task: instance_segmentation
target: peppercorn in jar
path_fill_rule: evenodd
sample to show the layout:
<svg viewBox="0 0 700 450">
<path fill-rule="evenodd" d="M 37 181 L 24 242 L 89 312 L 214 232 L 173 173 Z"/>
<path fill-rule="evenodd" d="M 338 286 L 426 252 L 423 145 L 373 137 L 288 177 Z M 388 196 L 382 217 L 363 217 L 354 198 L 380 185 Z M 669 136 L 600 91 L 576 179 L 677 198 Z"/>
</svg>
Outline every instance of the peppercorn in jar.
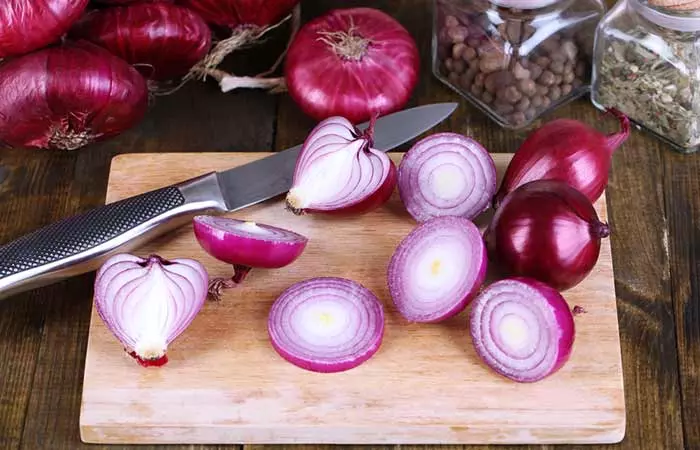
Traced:
<svg viewBox="0 0 700 450">
<path fill-rule="evenodd" d="M 552 110 L 589 92 L 595 29 L 605 11 L 603 3 L 597 0 L 434 0 L 433 71 L 436 77 L 466 98 L 503 127 L 510 129 L 522 129 Z"/>
</svg>

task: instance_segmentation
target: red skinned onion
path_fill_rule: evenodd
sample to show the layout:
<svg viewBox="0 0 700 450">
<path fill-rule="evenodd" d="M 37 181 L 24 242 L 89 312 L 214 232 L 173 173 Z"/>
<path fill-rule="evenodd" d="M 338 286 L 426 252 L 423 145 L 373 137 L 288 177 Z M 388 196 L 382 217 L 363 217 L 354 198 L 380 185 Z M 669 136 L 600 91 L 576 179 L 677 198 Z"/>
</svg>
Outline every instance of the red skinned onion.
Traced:
<svg viewBox="0 0 700 450">
<path fill-rule="evenodd" d="M 574 287 L 586 278 L 597 262 L 600 251 L 601 240 L 610 236 L 609 225 L 600 221 L 594 207 L 586 196 L 562 181 L 548 180 L 537 180 L 521 186 L 506 197 L 494 216 L 486 231 L 485 236 L 490 259 L 509 274 L 515 276 L 525 276 L 539 280 L 561 291 Z"/>
<path fill-rule="evenodd" d="M 167 363 L 167 350 L 169 345 L 187 329 L 201 309 L 206 299 L 208 276 L 206 269 L 197 261 L 185 258 L 166 260 L 156 255 L 143 258 L 127 254 L 119 254 L 108 259 L 97 272 L 94 290 L 94 301 L 97 313 L 108 329 L 112 332 L 128 353 L 144 366 L 161 366 Z"/>
<path fill-rule="evenodd" d="M 614 151 L 626 141 L 630 134 L 630 120 L 617 110 L 612 109 L 608 111 L 619 120 L 621 130 L 607 136 L 579 121 L 570 119 L 557 119 L 549 122 L 531 133 L 515 153 L 507 169 L 500 187 L 494 199 L 494 207 L 497 208 L 505 196 L 516 188 L 528 182 L 543 179 L 564 181 L 584 194 L 593 204 L 601 196 L 607 186 L 611 161 Z"/>
<path fill-rule="evenodd" d="M 269 225 L 218 216 L 199 215 L 193 219 L 193 228 L 195 236 L 200 246 L 210 255 L 220 261 L 233 265 L 234 275 L 228 280 L 218 278 L 211 280 L 209 287 L 210 293 L 214 299 L 219 300 L 223 289 L 231 288 L 238 284 L 242 283 L 252 268 L 264 268 L 269 269 L 285 267 L 295 261 L 304 251 L 308 241 L 306 237 L 290 231 Z"/>
<path fill-rule="evenodd" d="M 81 15 L 87 7 L 88 0 L 3 0 L 0 10 L 0 59 L 23 55 L 57 42 L 67 32 L 71 26 Z"/>
<path fill-rule="evenodd" d="M 562 368 L 569 359 L 572 352 L 575 339 L 575 327 L 573 315 L 567 303 L 560 293 L 544 283 L 523 276 L 497 281 L 485 288 L 473 302 L 470 313 L 470 334 L 477 354 L 486 365 L 496 372 L 514 381 L 522 383 L 537 382 L 553 374 Z"/>
<path fill-rule="evenodd" d="M 396 166 L 386 153 L 373 148 L 372 140 L 374 120 L 364 133 L 360 133 L 347 119 L 340 117 L 331 117 L 318 124 L 306 139 L 297 160 L 293 182 L 286 199 L 287 207 L 296 214 L 311 213 L 359 214 L 371 211 L 384 204 L 390 197 L 396 185 Z"/>
<path fill-rule="evenodd" d="M 66 150 L 73 150 L 119 134 L 137 124 L 145 115 L 148 104 L 148 91 L 145 79 L 129 64 L 100 47 L 85 41 L 79 41 L 48 48 L 10 60 L 0 66 L 0 140 L 11 146 Z"/>
<path fill-rule="evenodd" d="M 211 32 L 206 22 L 194 12 L 184 7 L 165 2 L 138 3 L 92 11 L 75 24 L 69 35 L 77 39 L 86 39 L 108 50 L 136 67 L 145 77 L 158 81 L 170 80 L 184 75 L 207 54 L 211 43 Z"/>
<path fill-rule="evenodd" d="M 475 140 L 456 133 L 437 133 L 420 140 L 403 157 L 398 170 L 398 188 L 401 199 L 410 215 L 419 222 L 440 216 L 458 216 L 472 220 L 488 209 L 496 188 L 497 173 L 494 161 L 490 154 Z"/>
<path fill-rule="evenodd" d="M 365 287 L 354 281 L 335 277 L 319 277 L 294 284 L 285 290 L 272 305 L 268 320 L 268 333 L 273 347 L 283 359 L 305 370 L 322 373 L 331 373 L 347 371 L 359 366 L 369 360 L 380 348 L 384 333 L 384 313 L 382 304 L 376 296 Z"/>
<path fill-rule="evenodd" d="M 431 219 L 419 225 L 402 240 L 390 260 L 387 277 L 390 294 L 400 314 L 409 321 L 431 323 L 438 322 L 452 317 L 463 311 L 476 294 L 485 280 L 488 262 L 485 246 L 479 230 L 472 222 L 465 218 L 444 216 Z"/>
</svg>

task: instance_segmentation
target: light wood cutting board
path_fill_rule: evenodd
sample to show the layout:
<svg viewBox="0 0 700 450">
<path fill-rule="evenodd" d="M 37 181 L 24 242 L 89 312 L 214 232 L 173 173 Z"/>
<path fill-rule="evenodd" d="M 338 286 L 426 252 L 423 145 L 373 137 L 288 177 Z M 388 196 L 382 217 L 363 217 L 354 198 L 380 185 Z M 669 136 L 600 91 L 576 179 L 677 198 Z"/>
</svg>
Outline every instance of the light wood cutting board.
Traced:
<svg viewBox="0 0 700 450">
<path fill-rule="evenodd" d="M 466 312 L 443 324 L 407 324 L 394 309 L 387 291 L 385 275 L 389 259 L 399 241 L 415 226 L 395 194 L 386 206 L 365 216 L 341 220 L 310 216 L 298 217 L 284 210 L 281 198 L 230 215 L 293 229 L 311 238 L 306 251 L 293 265 L 277 270 L 253 270 L 242 286 L 228 291 L 220 303 L 208 302 L 187 331 L 169 347 L 169 362 L 165 367 L 144 369 L 127 356 L 93 310 L 89 333 L 79 429 L 84 442 L 130 444 L 165 443 L 310 443 L 353 444 L 590 443 L 615 443 L 624 438 L 625 410 L 613 269 L 609 240 L 604 241 L 598 265 L 584 283 L 564 294 L 571 306 L 581 305 L 588 313 L 576 317 L 577 336 L 571 361 L 555 375 L 535 384 L 518 384 L 496 375 L 478 360 L 468 335 Z M 355 279 L 377 294 L 386 305 L 386 334 L 381 350 L 362 366 L 340 374 L 316 374 L 297 368 L 278 356 L 267 341 L 266 318 L 271 303 L 289 284 L 315 276 L 337 276 Z M 107 203 L 209 172 L 249 162 L 266 154 L 138 154 L 118 156 L 112 163 Z M 186 257 L 199 259 L 213 276 L 229 276 L 231 268 L 211 258 L 199 247 L 188 225 L 143 247 L 137 254 L 157 253 L 167 258 Z M 495 154 L 500 178 L 511 156 Z M 605 196 L 595 205 L 602 219 L 607 220 Z M 488 214 L 476 221 L 483 230 Z M 403 155 L 391 154 L 397 163 Z"/>
</svg>

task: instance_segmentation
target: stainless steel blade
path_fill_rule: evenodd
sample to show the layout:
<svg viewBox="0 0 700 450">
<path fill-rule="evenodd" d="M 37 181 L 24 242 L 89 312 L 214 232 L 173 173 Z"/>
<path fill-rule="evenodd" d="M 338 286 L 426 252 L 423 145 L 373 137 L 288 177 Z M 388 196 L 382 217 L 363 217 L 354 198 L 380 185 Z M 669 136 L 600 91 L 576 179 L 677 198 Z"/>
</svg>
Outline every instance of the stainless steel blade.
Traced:
<svg viewBox="0 0 700 450">
<path fill-rule="evenodd" d="M 230 169 L 217 174 L 228 211 L 236 211 L 269 199 L 287 192 L 292 184 L 294 167 L 302 146 L 301 144 L 243 166 Z M 395 148 L 419 136 L 444 120 L 452 114 L 457 107 L 457 103 L 440 103 L 420 106 L 390 114 L 378 119 L 375 125 L 374 136 L 374 147 L 385 152 Z M 357 127 L 364 131 L 370 124 L 366 122 Z"/>
</svg>

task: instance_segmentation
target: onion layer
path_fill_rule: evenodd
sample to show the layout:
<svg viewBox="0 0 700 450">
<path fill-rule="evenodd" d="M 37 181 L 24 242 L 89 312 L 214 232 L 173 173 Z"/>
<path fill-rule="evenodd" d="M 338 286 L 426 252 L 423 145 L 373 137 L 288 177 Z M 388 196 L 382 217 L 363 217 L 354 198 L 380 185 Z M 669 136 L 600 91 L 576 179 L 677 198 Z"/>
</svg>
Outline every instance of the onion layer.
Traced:
<svg viewBox="0 0 700 450">
<path fill-rule="evenodd" d="M 494 161 L 490 154 L 475 140 L 456 133 L 437 133 L 420 140 L 406 153 L 399 166 L 398 175 L 398 185 L 400 197 L 410 215 L 419 222 L 423 222 L 431 218 L 441 216 L 458 216 L 472 220 L 489 208 L 491 200 L 496 190 L 496 169 Z"/>
<path fill-rule="evenodd" d="M 535 382 L 543 379 L 558 371 L 570 359 L 575 339 L 575 328 L 573 315 L 567 303 L 560 293 L 548 285 L 532 279 L 517 277 L 495 282 L 489 286 L 474 300 L 470 313 L 470 332 L 477 355 L 494 371 L 516 382 Z"/>
<path fill-rule="evenodd" d="M 478 291 L 485 280 L 488 263 L 486 249 L 479 229 L 470 221 L 464 218 L 444 216 L 429 220 L 418 226 L 402 240 L 391 258 L 388 270 L 388 287 L 395 305 L 402 316 L 411 322 L 438 322 L 454 316 L 463 311 Z"/>
<path fill-rule="evenodd" d="M 186 74 L 190 68 L 205 56 L 211 43 L 211 32 L 205 21 L 194 12 L 186 8 L 165 2 L 139 3 L 126 6 L 96 10 L 84 16 L 71 30 L 71 36 L 88 40 L 103 47 L 133 65 L 147 78 L 160 81 L 172 79 Z"/>
<path fill-rule="evenodd" d="M 490 223 L 485 237 L 490 256 L 499 266 L 510 274 L 534 278 L 562 291 L 574 287 L 586 278 L 597 262 L 599 256 L 601 240 L 610 234 L 609 225 L 600 221 L 592 204 L 583 194 L 562 181 L 546 180 L 537 180 L 521 186 L 506 197 Z"/>
<path fill-rule="evenodd" d="M 167 363 L 167 347 L 189 326 L 201 309 L 206 299 L 208 275 L 205 268 L 197 261 L 190 259 L 180 259 L 166 260 L 156 255 L 144 258 L 126 254 L 119 254 L 108 259 L 97 272 L 94 291 L 94 300 L 97 313 L 106 326 L 131 355 L 143 366 L 159 366 Z"/>
<path fill-rule="evenodd" d="M 318 124 L 306 139 L 297 160 L 293 182 L 286 199 L 287 207 L 296 214 L 320 212 L 327 213 L 358 214 L 368 212 L 384 204 L 390 197 L 396 185 L 396 166 L 387 154 L 372 147 L 373 123 L 363 135 L 346 119 L 341 117 L 331 117 Z"/>
<path fill-rule="evenodd" d="M 53 43 L 57 42 L 60 38 L 81 15 L 87 6 L 89 0 L 3 0 L 0 9 L 0 59 L 29 53 Z"/>
<path fill-rule="evenodd" d="M 383 306 L 375 295 L 363 286 L 351 280 L 333 277 L 320 277 L 296 283 L 284 291 L 273 304 L 269 314 L 268 331 L 272 346 L 284 359 L 301 368 L 311 371 L 325 373 L 346 371 L 359 366 L 371 358 L 380 348 L 384 333 L 384 315 Z"/>
<path fill-rule="evenodd" d="M 218 260 L 233 265 L 234 275 L 230 280 L 218 279 L 211 280 L 209 290 L 214 299 L 219 299 L 223 289 L 230 288 L 243 281 L 252 268 L 280 268 L 288 265 L 295 261 L 304 251 L 308 241 L 306 237 L 291 231 L 268 225 L 218 216 L 199 215 L 193 219 L 193 230 L 196 238 L 201 247 L 209 254 Z"/>
<path fill-rule="evenodd" d="M 143 117 L 147 109 L 148 93 L 145 79 L 129 64 L 100 47 L 87 41 L 65 43 L 13 59 L 0 66 L 0 140 L 9 145 L 20 147 L 34 147 L 47 149 L 74 150 L 96 141 L 115 136 L 137 124 Z"/>
</svg>

